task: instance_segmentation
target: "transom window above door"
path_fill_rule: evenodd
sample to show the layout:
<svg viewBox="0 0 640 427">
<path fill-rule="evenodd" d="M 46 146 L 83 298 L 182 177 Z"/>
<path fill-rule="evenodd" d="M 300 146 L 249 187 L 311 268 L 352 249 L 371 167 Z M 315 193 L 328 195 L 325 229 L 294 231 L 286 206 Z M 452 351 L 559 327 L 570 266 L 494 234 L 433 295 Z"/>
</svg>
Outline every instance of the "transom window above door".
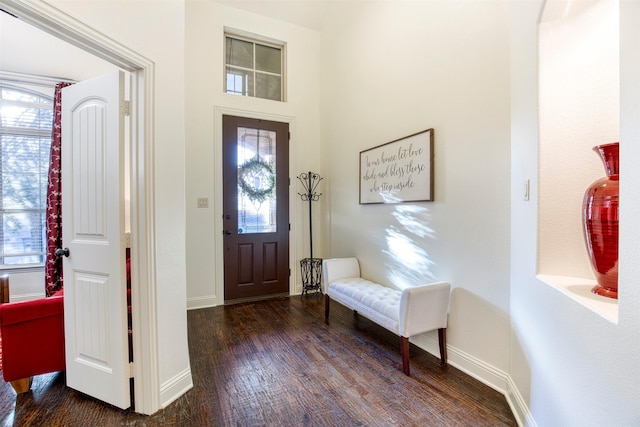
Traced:
<svg viewBox="0 0 640 427">
<path fill-rule="evenodd" d="M 284 43 L 270 42 L 228 33 L 225 36 L 225 89 L 226 93 L 260 98 L 278 101 L 285 101 L 284 50 Z"/>
</svg>

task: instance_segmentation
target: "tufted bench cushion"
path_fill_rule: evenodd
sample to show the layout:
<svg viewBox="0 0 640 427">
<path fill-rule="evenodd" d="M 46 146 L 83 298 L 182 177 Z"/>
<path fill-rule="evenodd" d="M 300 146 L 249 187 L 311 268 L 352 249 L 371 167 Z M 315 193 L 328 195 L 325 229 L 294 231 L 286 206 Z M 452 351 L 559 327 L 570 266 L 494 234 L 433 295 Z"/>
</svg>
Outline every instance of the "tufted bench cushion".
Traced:
<svg viewBox="0 0 640 427">
<path fill-rule="evenodd" d="M 330 297 L 348 307 L 352 308 L 366 317 L 398 335 L 399 335 L 399 311 L 401 292 L 397 290 L 360 278 L 348 278 L 332 282 L 328 293 Z"/>
</svg>

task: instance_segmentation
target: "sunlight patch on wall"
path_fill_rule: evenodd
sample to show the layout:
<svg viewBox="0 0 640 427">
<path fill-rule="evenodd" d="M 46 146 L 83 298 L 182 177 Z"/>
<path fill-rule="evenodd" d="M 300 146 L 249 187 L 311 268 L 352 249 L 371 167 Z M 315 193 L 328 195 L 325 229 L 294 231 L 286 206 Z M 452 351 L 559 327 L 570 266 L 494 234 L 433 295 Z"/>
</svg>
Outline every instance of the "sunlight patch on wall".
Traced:
<svg viewBox="0 0 640 427">
<path fill-rule="evenodd" d="M 405 230 L 422 238 L 429 237 L 434 238 L 435 231 L 427 225 L 426 219 L 428 215 L 428 211 L 425 207 L 414 205 L 402 205 L 397 207 L 392 214 L 398 222 Z"/>
<path fill-rule="evenodd" d="M 391 284 L 400 290 L 413 286 L 430 282 L 434 280 L 432 269 L 434 264 L 426 250 L 428 240 L 435 240 L 435 231 L 429 226 L 430 216 L 426 206 L 403 204 L 395 207 L 392 216 L 396 220 L 396 224 L 390 224 L 386 231 L 386 249 L 382 252 L 387 255 L 387 276 Z"/>
</svg>

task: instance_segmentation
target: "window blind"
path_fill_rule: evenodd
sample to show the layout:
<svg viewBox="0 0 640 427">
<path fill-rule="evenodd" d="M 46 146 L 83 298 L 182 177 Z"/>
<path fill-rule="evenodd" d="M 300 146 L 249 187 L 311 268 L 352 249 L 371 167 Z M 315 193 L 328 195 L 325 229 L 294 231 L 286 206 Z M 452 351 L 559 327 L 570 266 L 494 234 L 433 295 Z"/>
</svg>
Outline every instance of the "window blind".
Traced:
<svg viewBox="0 0 640 427">
<path fill-rule="evenodd" d="M 38 264 L 44 262 L 45 250 L 45 216 L 47 183 L 53 114 L 52 98 L 10 86 L 0 86 L 0 251 L 0 261 L 2 265 Z"/>
</svg>

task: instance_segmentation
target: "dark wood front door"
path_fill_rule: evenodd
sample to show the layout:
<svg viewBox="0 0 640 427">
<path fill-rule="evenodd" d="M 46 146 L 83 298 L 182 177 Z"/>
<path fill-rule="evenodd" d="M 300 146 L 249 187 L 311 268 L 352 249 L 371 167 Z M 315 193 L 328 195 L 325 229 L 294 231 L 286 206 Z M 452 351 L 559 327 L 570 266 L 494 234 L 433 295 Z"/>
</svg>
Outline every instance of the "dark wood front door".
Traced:
<svg viewBox="0 0 640 427">
<path fill-rule="evenodd" d="M 225 301 L 256 298 L 289 292 L 289 199 L 288 195 L 289 179 L 289 132 L 288 123 L 284 123 L 224 115 L 223 120 L 223 190 L 224 258 Z"/>
</svg>

